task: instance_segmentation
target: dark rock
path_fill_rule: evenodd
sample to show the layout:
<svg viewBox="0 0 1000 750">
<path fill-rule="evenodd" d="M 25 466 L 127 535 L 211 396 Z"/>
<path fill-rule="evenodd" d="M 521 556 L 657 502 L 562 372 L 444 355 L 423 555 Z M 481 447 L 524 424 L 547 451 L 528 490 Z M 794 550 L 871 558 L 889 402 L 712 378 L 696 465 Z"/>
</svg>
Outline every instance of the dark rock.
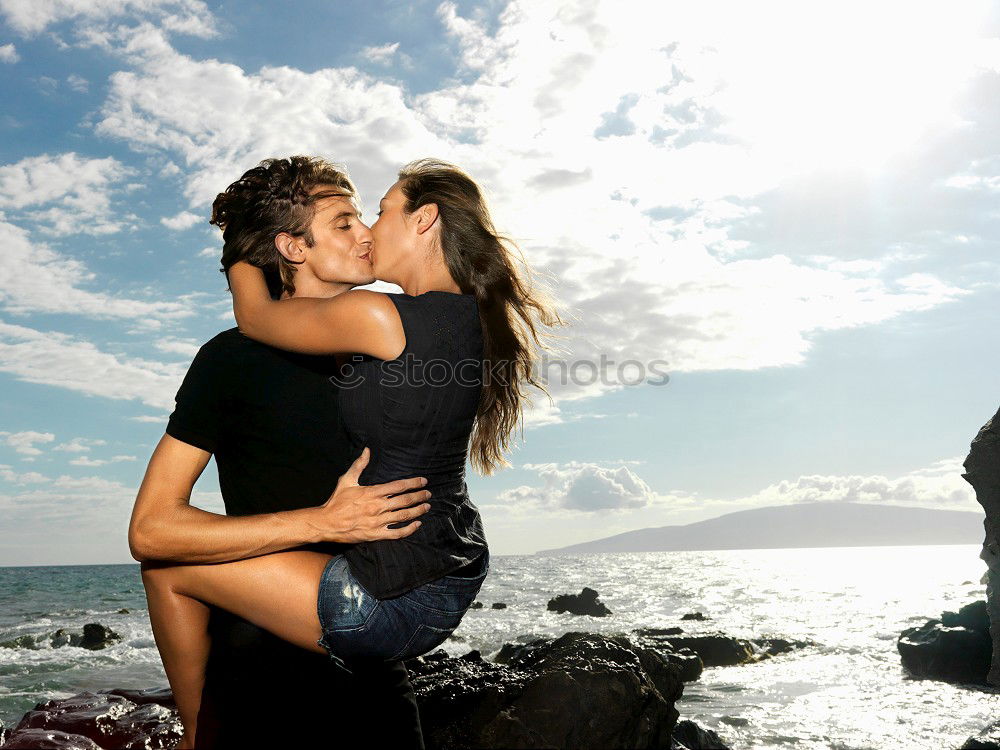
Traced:
<svg viewBox="0 0 1000 750">
<path fill-rule="evenodd" d="M 117 614 L 129 614 L 130 610 L 127 608 L 122 608 L 117 611 Z"/>
<path fill-rule="evenodd" d="M 704 667 L 731 666 L 756 662 L 754 645 L 749 641 L 717 633 L 700 635 L 668 635 L 640 639 L 640 643 L 665 647 L 676 652 L 683 650 L 697 655 Z"/>
<path fill-rule="evenodd" d="M 143 705 L 154 703 L 165 706 L 169 708 L 176 708 L 171 689 L 168 686 L 163 688 L 131 689 L 126 689 L 118 688 L 103 690 L 99 692 L 122 697 L 138 705 Z"/>
<path fill-rule="evenodd" d="M 684 690 L 676 669 L 652 650 L 645 654 L 635 646 L 598 634 L 573 632 L 556 639 L 546 638 L 505 649 L 504 661 L 484 662 L 476 651 L 454 660 L 439 651 L 406 663 L 419 701 L 427 748 L 588 748 L 669 747 L 670 734 L 678 716 L 673 704 Z"/>
<path fill-rule="evenodd" d="M 960 750 L 1000 750 L 1000 720 L 989 725 L 978 734 L 967 739 L 965 743 L 961 746 Z"/>
<path fill-rule="evenodd" d="M 703 621 L 709 619 L 702 612 L 698 611 L 693 613 L 687 613 L 681 616 L 681 620 L 694 620 Z"/>
<path fill-rule="evenodd" d="M 480 609 L 484 606 L 482 602 L 476 601 L 470 606 L 470 609 Z"/>
<path fill-rule="evenodd" d="M 687 648 L 682 648 L 677 650 L 663 650 L 657 649 L 669 662 L 680 670 L 680 676 L 683 682 L 690 682 L 700 679 L 703 671 L 704 665 L 698 654 Z"/>
<path fill-rule="evenodd" d="M 798 649 L 820 645 L 815 641 L 810 639 L 800 640 L 793 640 L 775 637 L 760 637 L 749 641 L 754 645 L 756 660 L 761 662 L 765 659 Z"/>
<path fill-rule="evenodd" d="M 126 750 L 147 750 L 172 747 L 181 737 L 182 729 L 170 691 L 161 689 L 140 691 L 114 690 L 95 693 L 87 691 L 66 699 L 50 701 L 38 704 L 23 716 L 4 745 L 4 750 L 15 747 L 91 748 L 95 747 Z M 77 744 L 80 736 L 97 744 Z M 169 701 L 168 706 L 156 702 L 156 698 Z M 132 696 L 144 701 L 140 704 L 125 696 Z M 30 744 L 39 742 L 62 743 L 58 744 Z"/>
<path fill-rule="evenodd" d="M 756 663 L 793 649 L 816 645 L 812 640 L 791 640 L 780 638 L 761 638 L 750 640 L 737 638 L 720 633 L 693 635 L 674 634 L 679 628 L 656 629 L 644 628 L 632 631 L 637 642 L 645 646 L 664 649 L 680 654 L 696 654 L 700 659 L 704 667 L 727 666 Z"/>
<path fill-rule="evenodd" d="M 985 635 L 981 629 L 958 625 L 950 628 L 940 620 L 930 619 L 922 626 L 905 629 L 896 641 L 903 667 L 914 677 L 935 679 L 955 683 L 988 684 L 987 677 L 990 668 L 992 644 L 987 631 Z"/>
<path fill-rule="evenodd" d="M 101 746 L 86 736 L 55 730 L 35 728 L 31 728 L 20 731 L 3 745 L 4 750 L 102 750 Z"/>
<path fill-rule="evenodd" d="M 990 633 L 990 623 L 987 608 L 987 602 L 983 600 L 978 600 L 960 608 L 958 612 L 944 611 L 941 616 L 940 621 L 946 627 L 963 627 L 980 632 L 989 639 Z"/>
<path fill-rule="evenodd" d="M 729 746 L 725 744 L 716 732 L 701 727 L 691 720 L 680 720 L 673 731 L 671 750 L 730 750 Z"/>
<path fill-rule="evenodd" d="M 40 648 L 37 637 L 29 635 L 23 635 L 15 638 L 0 642 L 0 647 L 9 648 L 24 648 L 35 649 Z"/>
<path fill-rule="evenodd" d="M 89 623 L 83 626 L 82 632 L 61 628 L 47 635 L 25 635 L 0 643 L 0 647 L 38 649 L 49 647 L 54 648 L 66 646 L 75 646 L 95 650 L 102 649 L 113 643 L 121 640 L 121 636 L 106 626 L 98 623 Z"/>
<path fill-rule="evenodd" d="M 651 637 L 667 635 L 679 635 L 683 633 L 683 629 L 677 626 L 671 626 L 673 627 L 661 628 L 640 628 L 633 631 L 639 637 Z"/>
<path fill-rule="evenodd" d="M 494 602 L 492 605 L 492 609 L 505 609 L 507 608 L 507 604 L 502 602 Z"/>
<path fill-rule="evenodd" d="M 681 670 L 661 648 L 645 647 L 624 634 L 612 636 L 572 631 L 558 638 L 540 638 L 524 644 L 506 644 L 494 662 L 484 660 L 478 650 L 453 659 L 443 649 L 406 662 L 419 705 L 427 750 L 462 750 L 466 748 L 571 748 L 583 750 L 614 748 L 724 748 L 713 733 L 685 723 L 676 731 L 678 713 L 674 706 L 684 693 Z M 42 702 L 24 716 L 2 749 L 27 748 L 154 750 L 173 747 L 180 737 L 181 727 L 169 688 L 85 692 L 67 699 Z"/>
<path fill-rule="evenodd" d="M 605 605 L 598 600 L 598 592 L 592 588 L 584 587 L 579 595 L 567 594 L 558 595 L 549 601 L 547 607 L 548 611 L 553 611 L 561 613 L 567 612 L 577 615 L 588 615 L 598 617 L 606 616 L 613 613 Z"/>
<path fill-rule="evenodd" d="M 114 642 L 121 640 L 121 636 L 102 624 L 96 623 L 89 623 L 84 625 L 82 637 L 78 643 L 71 643 L 71 645 L 77 645 L 85 649 L 96 650 L 102 649 Z"/>
<path fill-rule="evenodd" d="M 985 576 L 988 616 L 992 626 L 990 662 L 986 679 L 989 685 L 1000 685 L 1000 409 L 996 414 L 984 424 L 970 444 L 970 451 L 963 464 L 965 471 L 961 476 L 973 486 L 977 500 L 985 511 L 983 547 L 979 556 L 989 566 Z"/>
</svg>

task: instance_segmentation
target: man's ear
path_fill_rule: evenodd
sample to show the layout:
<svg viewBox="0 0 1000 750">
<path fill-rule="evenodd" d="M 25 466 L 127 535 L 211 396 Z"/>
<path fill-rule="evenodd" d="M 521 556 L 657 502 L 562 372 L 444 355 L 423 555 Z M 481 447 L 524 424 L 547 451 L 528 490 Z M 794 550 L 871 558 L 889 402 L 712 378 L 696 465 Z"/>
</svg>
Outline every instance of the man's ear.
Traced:
<svg viewBox="0 0 1000 750">
<path fill-rule="evenodd" d="M 438 206 L 434 203 L 428 203 L 416 210 L 417 227 L 417 233 L 422 234 L 431 228 L 436 222 L 439 215 Z"/>
<path fill-rule="evenodd" d="M 277 250 L 285 259 L 293 263 L 302 263 L 305 259 L 305 251 L 300 247 L 297 239 L 286 232 L 281 232 L 276 235 L 274 242 Z"/>
</svg>

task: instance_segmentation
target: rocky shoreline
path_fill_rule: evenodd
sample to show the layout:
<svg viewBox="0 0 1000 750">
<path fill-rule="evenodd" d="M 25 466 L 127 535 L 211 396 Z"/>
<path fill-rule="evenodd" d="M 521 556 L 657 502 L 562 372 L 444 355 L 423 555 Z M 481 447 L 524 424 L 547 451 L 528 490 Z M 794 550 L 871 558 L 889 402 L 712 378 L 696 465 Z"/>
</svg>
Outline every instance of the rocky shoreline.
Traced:
<svg viewBox="0 0 1000 750">
<path fill-rule="evenodd" d="M 684 683 L 699 680 L 705 668 L 754 663 L 819 643 L 777 637 L 741 639 L 718 632 L 687 633 L 679 626 L 607 634 L 578 631 L 505 645 L 488 661 L 476 649 L 455 658 L 440 650 L 405 662 L 418 701 L 427 750 L 463 750 L 467 748 L 570 748 L 582 750 L 608 750 L 616 748 L 661 748 L 665 750 L 729 750 L 724 737 L 681 717 L 675 705 L 683 695 Z M 38 749 L 69 750 L 153 750 L 175 747 L 182 730 L 169 687 L 136 690 L 110 689 L 39 703 L 12 728 L 0 727 L 0 746 L 5 750 Z M 903 631 L 896 642 L 903 667 L 912 678 L 952 682 L 968 689 L 992 689 L 987 678 L 991 668 L 992 642 L 987 601 L 978 601 Z M 119 639 L 113 631 L 93 622 L 80 635 L 59 630 L 51 645 L 77 645 L 98 649 Z M 559 595 L 551 608 L 594 616 L 607 614 L 592 588 L 577 595 Z M 959 750 L 1000 750 L 1000 720 L 965 742 Z M 703 621 L 709 618 L 698 612 L 683 615 L 682 621 Z M 0 644 L 7 647 L 32 647 L 21 641 Z"/>
<path fill-rule="evenodd" d="M 778 638 L 745 640 L 718 633 L 688 634 L 678 627 L 640 629 L 611 636 L 575 630 L 563 635 L 504 645 L 493 660 L 486 660 L 476 649 L 456 658 L 442 650 L 405 662 L 418 700 L 427 750 L 474 748 L 569 748 L 601 750 L 616 748 L 712 749 L 726 750 L 728 744 L 714 732 L 682 719 L 674 705 L 683 694 L 683 683 L 699 679 L 705 667 L 753 663 L 812 643 Z M 0 744 L 6 750 L 45 748 L 64 750 L 150 750 L 173 747 L 180 738 L 180 724 L 169 687 L 139 690 L 109 689 L 36 704 L 13 728 L 0 728 Z M 586 591 L 583 598 L 592 604 L 596 597 Z"/>
</svg>

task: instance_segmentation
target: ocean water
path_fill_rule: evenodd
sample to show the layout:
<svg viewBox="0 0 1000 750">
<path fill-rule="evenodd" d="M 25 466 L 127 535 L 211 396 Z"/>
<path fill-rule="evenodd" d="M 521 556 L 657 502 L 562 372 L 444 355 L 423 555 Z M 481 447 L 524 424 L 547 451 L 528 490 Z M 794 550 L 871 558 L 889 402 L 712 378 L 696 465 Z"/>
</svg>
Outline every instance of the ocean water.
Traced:
<svg viewBox="0 0 1000 750">
<path fill-rule="evenodd" d="M 456 657 L 476 647 L 489 659 L 503 644 L 576 630 L 610 633 L 641 627 L 681 626 L 688 633 L 720 631 L 737 637 L 772 636 L 815 640 L 819 645 L 748 666 L 707 668 L 698 682 L 687 683 L 677 707 L 681 715 L 719 732 L 733 748 L 953 749 L 998 716 L 1000 691 L 909 678 L 901 667 L 895 641 L 902 630 L 986 596 L 978 545 L 917 546 L 639 553 L 569 556 L 491 556 L 491 571 L 480 594 L 484 609 L 471 610 L 444 649 Z M 110 687 L 141 688 L 167 686 L 149 624 L 138 564 L 125 565 L 0 568 L 0 641 L 99 621 L 121 634 L 124 640 L 98 652 L 77 648 L 0 648 L 0 717 L 9 727 L 39 701 Z M 585 585 L 596 589 L 614 615 L 599 619 L 547 612 L 547 600 L 560 593 L 578 593 Z M 702 611 L 710 620 L 681 622 L 683 613 Z M 498 600 L 508 604 L 504 610 L 490 608 Z"/>
</svg>

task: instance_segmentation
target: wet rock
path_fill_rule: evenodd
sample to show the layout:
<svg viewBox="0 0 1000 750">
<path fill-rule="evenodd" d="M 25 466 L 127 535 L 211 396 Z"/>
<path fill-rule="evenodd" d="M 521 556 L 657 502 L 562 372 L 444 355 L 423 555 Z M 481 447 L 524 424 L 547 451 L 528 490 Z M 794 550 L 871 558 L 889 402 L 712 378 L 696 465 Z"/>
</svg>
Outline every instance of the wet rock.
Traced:
<svg viewBox="0 0 1000 750">
<path fill-rule="evenodd" d="M 712 634 L 672 636 L 662 638 L 675 650 L 688 649 L 697 654 L 701 659 L 705 667 L 728 666 L 753 663 L 758 660 L 755 657 L 756 651 L 753 645 L 749 640 L 732 637 L 724 634 Z"/>
<path fill-rule="evenodd" d="M 599 634 L 572 632 L 555 639 L 545 638 L 503 650 L 494 662 L 484 661 L 477 651 L 453 659 L 439 651 L 406 663 L 418 698 L 428 748 L 484 748 L 509 747 L 600 749 L 626 747 L 668 747 L 678 714 L 673 704 L 682 695 L 683 685 L 676 669 L 654 651 L 642 649 Z"/>
<path fill-rule="evenodd" d="M 482 609 L 484 605 L 483 604 L 482 602 L 476 601 L 470 606 L 470 609 Z"/>
<path fill-rule="evenodd" d="M 64 732 L 59 730 L 39 729 L 25 729 L 18 733 L 3 745 L 4 750 L 104 750 L 93 740 L 86 736 Z"/>
<path fill-rule="evenodd" d="M 506 644 L 495 661 L 485 661 L 477 650 L 455 659 L 442 650 L 405 662 L 419 705 L 427 750 L 463 750 L 467 748 L 572 748 L 582 750 L 603 750 L 607 748 L 723 748 L 715 734 L 687 722 L 679 724 L 675 703 L 683 694 L 681 670 L 661 648 L 645 647 L 626 634 L 612 636 L 572 631 L 558 638 L 540 638 L 524 644 Z M 155 750 L 174 747 L 182 731 L 169 688 L 139 690 L 107 690 L 39 704 L 22 718 L 3 749 L 44 747 L 86 750 Z"/>
<path fill-rule="evenodd" d="M 990 623 L 986 601 L 979 600 L 961 607 L 958 612 L 946 611 L 942 612 L 940 620 L 944 627 L 962 627 L 977 631 L 988 637 L 990 633 Z"/>
<path fill-rule="evenodd" d="M 963 464 L 965 471 L 961 476 L 974 487 L 977 500 L 984 509 L 984 542 L 979 556 L 989 567 L 983 578 L 987 588 L 988 618 L 992 624 L 991 649 L 992 655 L 986 678 L 989 685 L 1000 685 L 1000 409 L 996 414 L 985 423 L 971 442 L 970 451 Z"/>
<path fill-rule="evenodd" d="M 9 648 L 23 648 L 36 649 L 41 647 L 38 642 L 39 638 L 29 635 L 23 635 L 15 638 L 0 642 L 0 647 Z"/>
<path fill-rule="evenodd" d="M 798 649 L 819 645 L 819 643 L 810 639 L 788 639 L 776 637 L 760 637 L 750 640 L 755 649 L 755 661 L 762 661 L 768 658 Z"/>
<path fill-rule="evenodd" d="M 127 608 L 122 608 L 117 611 L 117 614 L 129 614 L 130 610 Z"/>
<path fill-rule="evenodd" d="M 507 604 L 502 602 L 494 602 L 492 605 L 492 609 L 505 609 L 507 608 Z"/>
<path fill-rule="evenodd" d="M 671 750 L 730 750 L 729 746 L 724 743 L 717 733 L 711 730 L 701 727 L 691 720 L 680 720 L 673 731 Z"/>
<path fill-rule="evenodd" d="M 568 612 L 577 615 L 588 615 L 598 617 L 606 616 L 613 613 L 598 599 L 599 593 L 590 587 L 584 587 L 579 595 L 567 594 L 558 595 L 549 601 L 547 605 L 548 611 L 554 611 L 560 613 Z"/>
<path fill-rule="evenodd" d="M 697 612 L 689 613 L 682 615 L 681 620 L 694 620 L 703 621 L 709 619 L 702 612 L 698 611 Z"/>
<path fill-rule="evenodd" d="M 961 746 L 960 750 L 1000 750 L 1000 720 L 989 725 L 976 735 L 967 739 L 965 743 Z"/>
<path fill-rule="evenodd" d="M 97 748 L 129 750 L 148 750 L 172 747 L 181 738 L 182 728 L 169 689 L 131 691 L 119 690 L 94 692 L 86 691 L 67 699 L 53 700 L 37 704 L 34 709 L 26 713 L 14 728 L 2 749 L 46 747 L 65 749 L 72 748 Z M 86 744 L 80 737 L 87 739 L 92 744 Z"/>
<path fill-rule="evenodd" d="M 704 667 L 729 666 L 756 663 L 791 650 L 817 645 L 813 640 L 793 640 L 775 637 L 762 637 L 751 640 L 733 637 L 722 633 L 692 634 L 684 634 L 680 628 L 642 628 L 631 631 L 637 642 L 645 646 L 663 648 L 676 653 L 694 653 L 699 657 Z"/>
<path fill-rule="evenodd" d="M 677 626 L 670 626 L 672 627 L 660 628 L 642 628 L 632 631 L 641 637 L 651 637 L 669 635 L 679 635 L 684 632 L 682 628 Z"/>
<path fill-rule="evenodd" d="M 121 640 L 121 636 L 106 626 L 99 623 L 87 623 L 80 632 L 64 628 L 60 628 L 50 634 L 36 635 L 24 635 L 0 643 L 0 647 L 36 649 L 75 646 L 95 650 L 103 649 L 113 643 Z"/>
<path fill-rule="evenodd" d="M 113 643 L 122 639 L 120 635 L 100 623 L 89 623 L 84 625 L 82 637 L 78 643 L 73 643 L 70 645 L 77 645 L 83 648 L 94 650 L 102 649 Z"/>
<path fill-rule="evenodd" d="M 897 646 L 903 666 L 912 676 L 956 683 L 992 684 L 987 681 L 991 666 L 993 644 L 990 637 L 989 620 L 986 602 L 978 601 L 961 608 L 958 612 L 945 611 L 939 619 L 929 619 L 922 625 L 904 630 L 897 640 Z"/>
</svg>

